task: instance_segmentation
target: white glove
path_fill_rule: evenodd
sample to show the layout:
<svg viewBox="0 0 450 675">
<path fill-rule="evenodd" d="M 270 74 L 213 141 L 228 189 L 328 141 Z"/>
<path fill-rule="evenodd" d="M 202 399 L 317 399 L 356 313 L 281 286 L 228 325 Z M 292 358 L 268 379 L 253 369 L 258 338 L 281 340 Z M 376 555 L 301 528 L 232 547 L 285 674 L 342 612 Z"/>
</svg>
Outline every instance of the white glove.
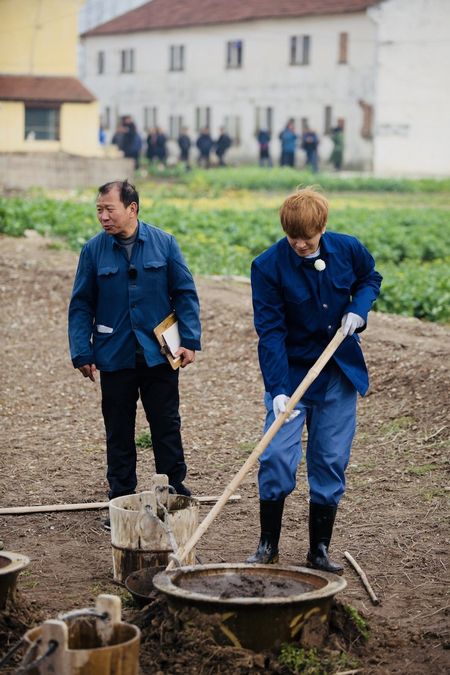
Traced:
<svg viewBox="0 0 450 675">
<path fill-rule="evenodd" d="M 355 313 L 349 312 L 343 316 L 341 324 L 342 330 L 344 336 L 349 336 L 353 334 L 356 329 L 363 327 L 365 323 L 364 319 Z"/>
<path fill-rule="evenodd" d="M 280 414 L 285 413 L 287 404 L 290 400 L 288 396 L 284 394 L 280 394 L 275 396 L 273 400 L 273 411 L 276 419 Z M 285 423 L 289 422 L 299 415 L 300 411 L 298 410 L 293 410 L 289 416 L 286 420 Z"/>
</svg>

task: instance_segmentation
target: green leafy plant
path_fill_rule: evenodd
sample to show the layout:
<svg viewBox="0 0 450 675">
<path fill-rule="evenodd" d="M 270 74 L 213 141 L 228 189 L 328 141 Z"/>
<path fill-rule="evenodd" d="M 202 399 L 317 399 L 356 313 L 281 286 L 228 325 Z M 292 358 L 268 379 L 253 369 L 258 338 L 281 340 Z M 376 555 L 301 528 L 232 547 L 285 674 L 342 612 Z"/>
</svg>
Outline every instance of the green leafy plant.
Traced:
<svg viewBox="0 0 450 675">
<path fill-rule="evenodd" d="M 143 449 L 152 447 L 152 439 L 150 433 L 147 431 L 143 431 L 136 436 L 135 441 L 137 447 Z"/>
</svg>

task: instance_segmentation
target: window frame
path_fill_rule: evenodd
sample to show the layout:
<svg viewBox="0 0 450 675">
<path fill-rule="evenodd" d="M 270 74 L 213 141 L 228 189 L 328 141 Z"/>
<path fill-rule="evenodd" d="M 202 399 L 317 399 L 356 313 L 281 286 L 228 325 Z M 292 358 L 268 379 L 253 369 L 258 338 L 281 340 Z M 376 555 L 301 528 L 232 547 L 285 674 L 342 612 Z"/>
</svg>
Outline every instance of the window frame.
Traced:
<svg viewBox="0 0 450 675">
<path fill-rule="evenodd" d="M 267 129 L 272 135 L 274 124 L 274 110 L 272 106 L 257 106 L 255 109 L 255 134 L 261 129 Z"/>
<path fill-rule="evenodd" d="M 135 48 L 129 48 L 120 50 L 120 73 L 123 74 L 135 73 Z"/>
<path fill-rule="evenodd" d="M 27 126 L 27 113 L 32 110 L 35 111 L 43 111 L 52 112 L 56 115 L 53 124 L 54 136 L 49 137 L 39 138 L 35 135 L 33 140 L 38 141 L 54 141 L 59 142 L 61 139 L 61 130 L 60 126 L 61 114 L 61 104 L 53 102 L 37 102 L 34 101 L 29 103 L 25 102 L 24 106 L 25 110 L 24 121 L 24 139 L 27 140 L 28 134 L 32 132 L 36 134 L 36 129 L 29 128 L 29 122 Z"/>
<path fill-rule="evenodd" d="M 105 52 L 104 50 L 101 50 L 97 51 L 97 75 L 101 75 L 105 74 L 106 59 Z"/>
<path fill-rule="evenodd" d="M 243 66 L 243 40 L 229 40 L 226 44 L 226 69 L 241 69 Z"/>
<path fill-rule="evenodd" d="M 311 35 L 307 34 L 301 34 L 301 35 L 290 36 L 289 51 L 289 64 L 292 66 L 306 66 L 311 64 Z"/>
<path fill-rule="evenodd" d="M 206 127 L 211 128 L 212 111 L 210 106 L 196 106 L 195 111 L 195 129 L 197 133 L 202 129 Z"/>
<path fill-rule="evenodd" d="M 339 32 L 338 51 L 338 64 L 348 64 L 348 58 L 349 36 L 349 32 Z"/>
<path fill-rule="evenodd" d="M 169 72 L 181 72 L 185 70 L 185 45 L 169 45 Z"/>
</svg>

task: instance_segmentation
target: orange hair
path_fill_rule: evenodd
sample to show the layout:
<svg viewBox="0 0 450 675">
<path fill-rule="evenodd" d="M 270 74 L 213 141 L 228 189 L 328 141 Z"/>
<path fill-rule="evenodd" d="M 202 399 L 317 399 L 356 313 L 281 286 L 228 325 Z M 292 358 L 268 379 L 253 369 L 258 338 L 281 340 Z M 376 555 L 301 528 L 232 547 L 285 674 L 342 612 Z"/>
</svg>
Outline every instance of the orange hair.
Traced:
<svg viewBox="0 0 450 675">
<path fill-rule="evenodd" d="M 314 236 L 323 230 L 327 222 L 329 206 L 326 198 L 315 189 L 311 187 L 306 187 L 298 191 L 286 198 L 280 209 L 280 219 L 282 227 L 286 234 L 292 238 L 299 238 L 308 239 Z"/>
</svg>

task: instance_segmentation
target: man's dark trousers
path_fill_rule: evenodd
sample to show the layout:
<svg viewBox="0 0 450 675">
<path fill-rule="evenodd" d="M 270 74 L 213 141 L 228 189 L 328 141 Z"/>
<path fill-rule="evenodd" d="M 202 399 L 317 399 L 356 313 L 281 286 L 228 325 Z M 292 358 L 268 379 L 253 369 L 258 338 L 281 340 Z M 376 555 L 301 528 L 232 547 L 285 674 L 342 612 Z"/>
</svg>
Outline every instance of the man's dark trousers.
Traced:
<svg viewBox="0 0 450 675">
<path fill-rule="evenodd" d="M 102 411 L 105 425 L 107 450 L 107 475 L 110 499 L 123 495 L 134 493 L 137 485 L 135 431 L 137 401 L 140 396 L 150 428 L 154 453 L 156 473 L 168 474 L 170 484 L 176 487 L 185 479 L 186 471 L 180 429 L 178 378 L 178 370 L 174 371 L 167 363 L 151 367 L 138 360 L 135 369 L 127 369 L 111 372 L 101 371 Z"/>
</svg>

